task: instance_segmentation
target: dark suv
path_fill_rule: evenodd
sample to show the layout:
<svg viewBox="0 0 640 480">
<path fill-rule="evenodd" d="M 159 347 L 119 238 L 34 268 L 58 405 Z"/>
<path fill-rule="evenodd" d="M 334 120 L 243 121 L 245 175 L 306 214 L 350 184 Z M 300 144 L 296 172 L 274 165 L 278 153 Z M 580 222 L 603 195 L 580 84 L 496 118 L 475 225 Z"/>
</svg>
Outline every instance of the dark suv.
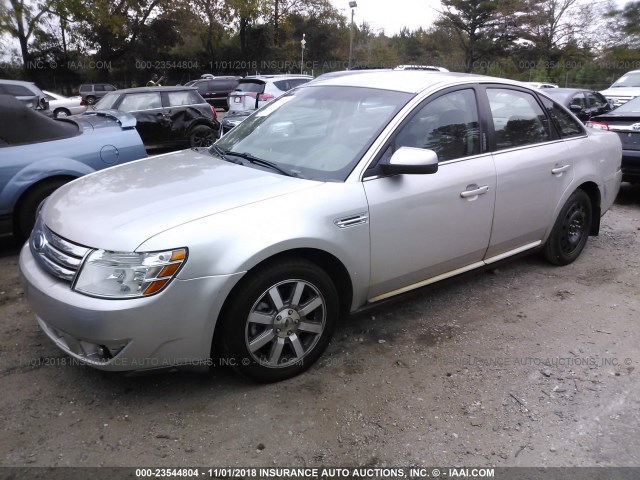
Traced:
<svg viewBox="0 0 640 480">
<path fill-rule="evenodd" d="M 228 110 L 228 103 L 227 99 L 229 94 L 237 88 L 239 82 L 242 77 L 228 76 L 221 76 L 210 79 L 202 79 L 191 81 L 187 85 L 197 88 L 198 91 L 203 98 L 211 105 L 217 108 Z"/>
<path fill-rule="evenodd" d="M 82 99 L 87 105 L 93 105 L 100 99 L 108 93 L 118 90 L 113 85 L 104 83 L 100 83 L 98 84 L 84 84 L 80 85 L 79 92 Z"/>
<path fill-rule="evenodd" d="M 108 93 L 93 107 L 97 110 L 114 109 L 131 113 L 137 120 L 136 127 L 146 148 L 177 146 L 186 144 L 192 147 L 200 147 L 209 146 L 214 142 L 218 135 L 220 127 L 214 108 L 205 101 L 195 88 L 182 86 L 172 87 L 145 87 L 126 89 Z"/>
</svg>

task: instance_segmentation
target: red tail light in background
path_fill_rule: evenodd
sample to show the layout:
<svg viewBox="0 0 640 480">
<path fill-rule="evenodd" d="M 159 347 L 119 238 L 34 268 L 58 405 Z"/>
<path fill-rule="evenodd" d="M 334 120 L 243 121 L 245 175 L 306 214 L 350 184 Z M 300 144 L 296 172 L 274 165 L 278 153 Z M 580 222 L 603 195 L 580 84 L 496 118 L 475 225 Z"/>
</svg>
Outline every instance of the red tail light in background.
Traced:
<svg viewBox="0 0 640 480">
<path fill-rule="evenodd" d="M 600 121 L 593 121 L 591 120 L 586 122 L 586 126 L 591 128 L 603 130 L 610 130 L 608 123 Z"/>
<path fill-rule="evenodd" d="M 258 96 L 258 101 L 268 101 L 274 99 L 275 97 L 274 95 L 267 93 L 263 93 Z"/>
<path fill-rule="evenodd" d="M 217 110 L 216 112 L 215 106 L 212 105 L 211 108 L 215 121 L 216 120 L 218 119 Z"/>
</svg>

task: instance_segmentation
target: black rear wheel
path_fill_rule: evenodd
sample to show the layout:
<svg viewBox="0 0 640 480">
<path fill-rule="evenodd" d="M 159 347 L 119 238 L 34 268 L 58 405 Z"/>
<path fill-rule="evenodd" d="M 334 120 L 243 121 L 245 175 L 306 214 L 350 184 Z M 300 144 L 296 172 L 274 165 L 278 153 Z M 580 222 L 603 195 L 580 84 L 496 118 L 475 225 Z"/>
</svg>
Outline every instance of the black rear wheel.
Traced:
<svg viewBox="0 0 640 480">
<path fill-rule="evenodd" d="M 189 139 L 189 143 L 192 148 L 199 147 L 208 147 L 212 145 L 216 140 L 216 136 L 215 131 L 211 128 L 207 126 L 203 125 L 196 125 L 190 132 Z"/>
<path fill-rule="evenodd" d="M 576 190 L 569 198 L 561 210 L 543 250 L 544 255 L 549 262 L 558 265 L 566 265 L 573 262 L 581 253 L 588 239 L 592 221 L 592 206 L 589 196 L 582 190 Z"/>
</svg>

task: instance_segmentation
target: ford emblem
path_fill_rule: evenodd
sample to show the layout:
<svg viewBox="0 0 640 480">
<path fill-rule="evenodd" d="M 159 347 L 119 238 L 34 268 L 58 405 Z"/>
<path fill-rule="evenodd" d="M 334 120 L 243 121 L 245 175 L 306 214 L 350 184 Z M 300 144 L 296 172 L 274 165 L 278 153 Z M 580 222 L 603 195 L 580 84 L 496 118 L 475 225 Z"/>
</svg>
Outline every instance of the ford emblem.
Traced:
<svg viewBox="0 0 640 480">
<path fill-rule="evenodd" d="M 632 125 L 631 126 L 631 127 L 633 130 L 640 131 L 640 123 L 636 123 Z"/>
</svg>

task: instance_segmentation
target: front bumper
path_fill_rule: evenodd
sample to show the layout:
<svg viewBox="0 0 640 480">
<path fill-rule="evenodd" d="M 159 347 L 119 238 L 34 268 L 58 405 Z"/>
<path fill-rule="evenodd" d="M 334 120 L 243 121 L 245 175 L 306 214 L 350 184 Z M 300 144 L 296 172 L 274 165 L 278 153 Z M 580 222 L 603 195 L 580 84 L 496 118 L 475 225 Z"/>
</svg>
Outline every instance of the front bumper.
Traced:
<svg viewBox="0 0 640 480">
<path fill-rule="evenodd" d="M 33 310 L 42 329 L 61 349 L 78 361 L 103 370 L 116 371 L 148 370 L 179 366 L 195 367 L 209 364 L 211 345 L 216 321 L 223 303 L 231 289 L 240 278 L 242 273 L 185 280 L 176 279 L 160 294 L 144 298 L 120 300 L 101 299 L 86 296 L 71 290 L 69 283 L 55 278 L 41 270 L 26 243 L 21 252 L 19 266 L 26 297 Z"/>
</svg>

